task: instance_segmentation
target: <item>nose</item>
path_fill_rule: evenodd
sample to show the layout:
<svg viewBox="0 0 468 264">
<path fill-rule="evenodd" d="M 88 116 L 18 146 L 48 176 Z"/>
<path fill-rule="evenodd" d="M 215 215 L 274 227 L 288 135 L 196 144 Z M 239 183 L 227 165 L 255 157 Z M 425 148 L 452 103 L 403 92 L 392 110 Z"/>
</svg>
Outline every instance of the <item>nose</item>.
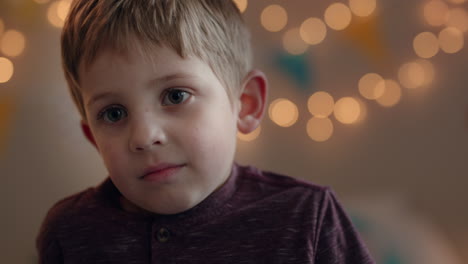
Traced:
<svg viewBox="0 0 468 264">
<path fill-rule="evenodd" d="M 129 147 L 132 152 L 141 152 L 150 150 L 157 146 L 161 146 L 165 144 L 167 139 L 165 134 L 164 129 L 160 122 L 153 119 L 143 118 L 132 122 L 129 141 Z"/>
</svg>

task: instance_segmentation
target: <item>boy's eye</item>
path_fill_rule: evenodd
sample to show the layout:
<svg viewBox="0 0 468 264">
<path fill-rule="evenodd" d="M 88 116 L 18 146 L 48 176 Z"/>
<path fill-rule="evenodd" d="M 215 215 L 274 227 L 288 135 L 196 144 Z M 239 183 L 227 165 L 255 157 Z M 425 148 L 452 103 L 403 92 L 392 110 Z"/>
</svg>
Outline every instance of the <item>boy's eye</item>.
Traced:
<svg viewBox="0 0 468 264">
<path fill-rule="evenodd" d="M 109 123 L 115 123 L 126 117 L 127 117 L 127 113 L 125 109 L 123 107 L 119 106 L 112 106 L 108 108 L 107 108 L 104 110 L 98 115 L 98 119 L 105 119 L 103 120 Z"/>
<path fill-rule="evenodd" d="M 162 104 L 165 105 L 172 105 L 179 104 L 185 101 L 190 97 L 190 93 L 187 92 L 182 90 L 176 89 L 170 89 L 164 96 Z"/>
</svg>

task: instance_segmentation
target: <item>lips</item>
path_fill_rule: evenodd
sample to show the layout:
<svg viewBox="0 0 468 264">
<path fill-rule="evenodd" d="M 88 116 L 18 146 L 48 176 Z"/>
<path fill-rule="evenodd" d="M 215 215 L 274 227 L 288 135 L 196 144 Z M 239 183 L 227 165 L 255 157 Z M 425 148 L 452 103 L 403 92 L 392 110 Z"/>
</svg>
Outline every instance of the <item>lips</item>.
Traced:
<svg viewBox="0 0 468 264">
<path fill-rule="evenodd" d="M 155 180 L 168 177 L 172 175 L 180 169 L 186 165 L 184 164 L 179 164 L 163 163 L 157 164 L 159 165 L 149 167 L 145 170 L 140 179 Z"/>
</svg>

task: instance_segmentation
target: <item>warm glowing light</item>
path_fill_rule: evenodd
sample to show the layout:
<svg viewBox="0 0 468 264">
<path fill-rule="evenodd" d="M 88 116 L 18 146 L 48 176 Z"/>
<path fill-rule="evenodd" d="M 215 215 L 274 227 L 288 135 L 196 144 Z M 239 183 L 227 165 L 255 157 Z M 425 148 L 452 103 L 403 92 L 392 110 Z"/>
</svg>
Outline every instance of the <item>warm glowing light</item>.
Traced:
<svg viewBox="0 0 468 264">
<path fill-rule="evenodd" d="M 43 4 L 47 3 L 51 0 L 34 0 L 36 3 Z"/>
<path fill-rule="evenodd" d="M 466 2 L 466 0 L 447 0 L 450 2 L 454 4 L 461 4 Z"/>
<path fill-rule="evenodd" d="M 261 23 L 266 30 L 273 32 L 277 32 L 281 30 L 286 26 L 288 18 L 287 13 L 285 9 L 279 5 L 270 5 L 263 10 L 261 14 Z"/>
<path fill-rule="evenodd" d="M 425 78 L 424 85 L 428 85 L 428 84 L 432 83 L 435 77 L 435 71 L 434 66 L 430 61 L 422 59 L 420 59 L 416 61 L 419 65 L 421 65 L 424 70 L 424 74 Z"/>
<path fill-rule="evenodd" d="M 296 123 L 299 114 L 297 106 L 292 102 L 286 99 L 279 98 L 272 102 L 269 108 L 269 115 L 271 120 L 278 125 L 282 127 L 289 127 Z"/>
<path fill-rule="evenodd" d="M 71 4 L 71 0 L 62 0 L 58 2 L 57 9 L 57 15 L 61 21 L 65 21 L 66 18 L 68 14 Z"/>
<path fill-rule="evenodd" d="M 336 119 L 340 122 L 344 124 L 351 124 L 356 122 L 360 118 L 361 112 L 361 106 L 357 100 L 351 97 L 344 97 L 337 101 L 334 108 L 334 114 Z"/>
<path fill-rule="evenodd" d="M 248 0 L 233 0 L 234 2 L 237 6 L 241 13 L 245 12 L 246 9 L 248 4 Z"/>
<path fill-rule="evenodd" d="M 7 30 L 3 35 L 1 39 L 0 46 L 1 51 L 6 55 L 11 57 L 15 57 L 19 55 L 24 51 L 25 45 L 25 38 L 23 34 L 17 31 L 13 30 Z"/>
<path fill-rule="evenodd" d="M 335 30 L 342 30 L 349 26 L 351 22 L 352 16 L 350 9 L 344 4 L 340 3 L 334 3 L 329 6 L 326 10 L 324 16 L 326 24 L 331 28 Z"/>
<path fill-rule="evenodd" d="M 449 53 L 455 53 L 461 50 L 464 46 L 464 37 L 463 32 L 456 28 L 452 27 L 450 27 L 443 29 L 439 34 L 439 43 L 440 47 L 444 52 Z"/>
<path fill-rule="evenodd" d="M 441 0 L 432 0 L 428 2 L 427 2 L 424 7 L 424 16 L 428 24 L 432 26 L 439 26 L 444 24 L 447 22 L 448 16 L 449 8 L 447 4 Z"/>
<path fill-rule="evenodd" d="M 0 57 L 0 83 L 4 83 L 8 82 L 11 78 L 14 72 L 14 68 L 13 64 L 9 59 L 2 57 Z"/>
<path fill-rule="evenodd" d="M 258 126 L 255 130 L 248 134 L 244 134 L 239 132 L 238 135 L 237 135 L 240 140 L 248 142 L 252 141 L 258 138 L 261 132 L 261 126 Z"/>
<path fill-rule="evenodd" d="M 349 0 L 349 5 L 351 10 L 356 16 L 365 17 L 369 16 L 370 15 L 375 11 L 376 7 L 376 0 Z"/>
<path fill-rule="evenodd" d="M 314 93 L 308 100 L 308 108 L 310 113 L 316 117 L 323 118 L 330 116 L 333 112 L 334 106 L 334 100 L 332 96 L 328 93 L 326 92 L 321 91 Z"/>
<path fill-rule="evenodd" d="M 47 16 L 49 23 L 58 28 L 59 28 L 63 27 L 64 21 L 64 20 L 59 17 L 59 11 L 58 13 L 60 1 L 57 1 L 53 3 L 48 7 Z"/>
<path fill-rule="evenodd" d="M 365 98 L 370 100 L 374 100 L 382 96 L 384 92 L 384 86 L 378 86 L 378 85 L 383 79 L 379 74 L 373 73 L 369 73 L 365 75 L 359 80 L 359 86 L 358 84 L 360 94 Z"/>
<path fill-rule="evenodd" d="M 307 43 L 311 45 L 315 45 L 320 43 L 325 39 L 327 31 L 326 25 L 325 24 L 321 19 L 317 18 L 309 18 L 306 20 L 301 24 L 300 31 L 301 38 Z"/>
<path fill-rule="evenodd" d="M 328 118 L 324 118 L 312 117 L 308 122 L 306 127 L 308 136 L 313 140 L 318 142 L 322 142 L 326 141 L 332 136 L 334 128 L 333 125 L 332 121 Z"/>
<path fill-rule="evenodd" d="M 439 45 L 437 37 L 432 33 L 430 32 L 425 32 L 418 34 L 415 38 L 413 42 L 413 46 L 416 53 L 419 57 L 424 58 L 430 58 L 434 56 L 438 53 L 439 49 Z"/>
<path fill-rule="evenodd" d="M 379 98 L 378 97 L 377 102 L 381 105 L 386 107 L 390 107 L 396 105 L 401 99 L 401 88 L 397 82 L 392 80 L 384 80 L 386 81 L 382 81 L 379 85 L 381 85 L 385 86 L 384 90 L 384 94 Z"/>
<path fill-rule="evenodd" d="M 468 30 L 468 15 L 466 11 L 464 9 L 460 8 L 454 8 L 449 11 L 447 22 L 446 25 L 450 27 L 454 27 L 457 28 L 463 32 L 467 32 Z"/>
<path fill-rule="evenodd" d="M 308 46 L 301 37 L 300 34 L 300 30 L 297 28 L 293 28 L 287 31 L 286 31 L 284 35 L 283 36 L 283 46 L 285 50 L 291 54 L 296 55 L 298 55 L 304 53 L 308 48 Z"/>
<path fill-rule="evenodd" d="M 425 82 L 425 73 L 424 69 L 421 65 L 416 62 L 411 62 L 405 64 L 401 66 L 398 73 L 398 77 L 402 85 L 407 88 L 417 88 L 422 86 Z"/>
</svg>

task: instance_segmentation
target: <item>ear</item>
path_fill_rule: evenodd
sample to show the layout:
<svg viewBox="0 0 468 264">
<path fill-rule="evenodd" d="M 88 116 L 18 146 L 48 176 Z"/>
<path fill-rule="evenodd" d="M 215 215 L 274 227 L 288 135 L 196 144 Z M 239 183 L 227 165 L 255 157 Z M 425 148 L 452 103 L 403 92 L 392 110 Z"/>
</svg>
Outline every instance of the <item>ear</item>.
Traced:
<svg viewBox="0 0 468 264">
<path fill-rule="evenodd" d="M 265 110 L 267 94 L 267 81 L 266 77 L 264 73 L 258 70 L 253 70 L 248 73 L 243 82 L 241 92 L 239 99 L 240 103 L 240 109 L 238 117 L 238 124 L 237 122 L 238 130 L 242 133 L 247 134 L 251 132 L 257 128 L 261 121 L 263 117 Z"/>
<path fill-rule="evenodd" d="M 97 150 L 98 148 L 93 135 L 89 126 L 86 121 L 82 120 L 81 121 L 80 123 L 82 131 L 85 136 L 90 143 L 96 147 Z"/>
</svg>

